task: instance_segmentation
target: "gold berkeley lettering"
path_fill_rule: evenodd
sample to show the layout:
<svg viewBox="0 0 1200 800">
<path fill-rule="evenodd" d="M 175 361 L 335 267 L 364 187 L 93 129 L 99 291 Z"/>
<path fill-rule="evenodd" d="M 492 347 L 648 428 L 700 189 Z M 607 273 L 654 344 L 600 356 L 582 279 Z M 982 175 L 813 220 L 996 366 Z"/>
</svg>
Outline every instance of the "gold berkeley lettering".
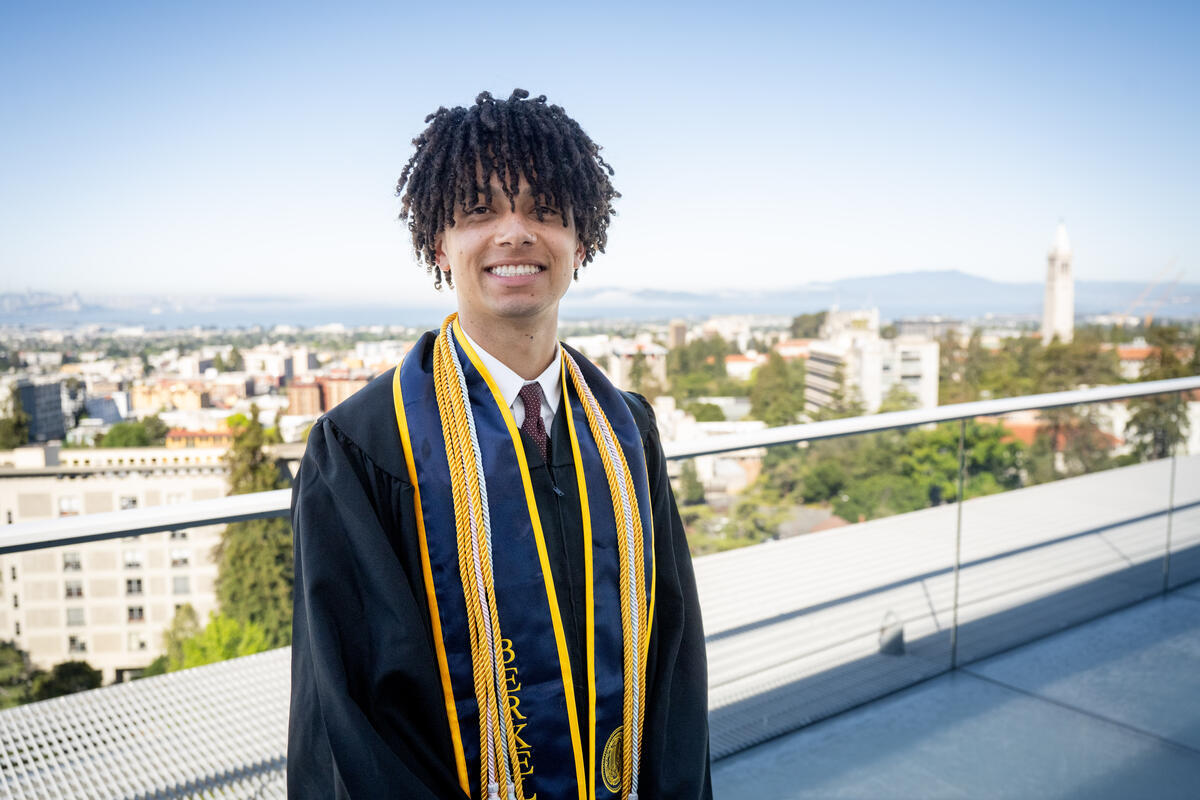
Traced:
<svg viewBox="0 0 1200 800">
<path fill-rule="evenodd" d="M 513 720 L 527 720 L 526 716 L 519 711 L 521 686 L 516 666 L 509 666 L 515 659 L 512 640 L 502 638 L 500 642 L 502 653 L 502 660 L 505 665 L 505 681 L 507 692 L 509 712 Z M 515 756 L 517 770 L 522 777 L 532 775 L 534 770 L 532 759 L 533 748 L 521 738 L 521 733 L 528 724 L 526 721 L 514 725 L 514 735 L 516 750 Z M 526 800 L 537 800 L 535 794 L 526 796 Z"/>
</svg>

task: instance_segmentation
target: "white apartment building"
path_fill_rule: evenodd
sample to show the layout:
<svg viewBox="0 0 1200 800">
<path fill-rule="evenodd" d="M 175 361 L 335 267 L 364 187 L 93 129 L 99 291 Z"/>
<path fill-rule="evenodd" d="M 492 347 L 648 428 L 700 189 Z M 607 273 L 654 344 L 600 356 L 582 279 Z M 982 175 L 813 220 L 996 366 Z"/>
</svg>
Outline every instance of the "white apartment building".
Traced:
<svg viewBox="0 0 1200 800">
<path fill-rule="evenodd" d="M 211 526 L 0 555 L 0 638 L 14 640 L 43 670 L 65 660 L 82 659 L 103 672 L 105 682 L 124 679 L 130 672 L 142 669 L 162 653 L 162 635 L 180 604 L 191 603 L 203 621 L 217 606 L 214 584 L 218 567 L 211 556 L 223 526 Z M 0 457 L 0 513 L 5 524 L 216 498 L 228 492 L 222 449 L 110 448 L 62 450 L 51 448 L 21 448 Z"/>
<path fill-rule="evenodd" d="M 810 413 L 835 406 L 835 396 L 840 392 L 846 401 L 856 399 L 861 402 L 866 413 L 876 413 L 893 386 L 899 384 L 915 398 L 920 409 L 938 406 L 939 346 L 937 342 L 918 338 L 883 339 L 864 335 L 843 335 L 833 340 L 817 340 L 810 343 L 805 392 L 806 410 Z"/>
</svg>

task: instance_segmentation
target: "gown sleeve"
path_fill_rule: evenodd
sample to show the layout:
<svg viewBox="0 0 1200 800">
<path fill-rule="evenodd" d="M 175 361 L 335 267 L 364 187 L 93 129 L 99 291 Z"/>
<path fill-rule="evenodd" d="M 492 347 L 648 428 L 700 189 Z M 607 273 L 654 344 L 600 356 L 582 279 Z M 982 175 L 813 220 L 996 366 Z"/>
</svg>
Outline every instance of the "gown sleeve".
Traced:
<svg viewBox="0 0 1200 800">
<path fill-rule="evenodd" d="M 712 800 L 709 747 L 707 662 L 703 628 L 693 569 L 685 533 L 667 475 L 666 464 L 652 409 L 643 398 L 638 397 L 649 416 L 649 426 L 643 437 L 653 510 L 656 569 L 655 611 L 649 656 L 647 705 L 639 795 L 644 800 Z"/>
<path fill-rule="evenodd" d="M 291 692 L 288 744 L 288 796 L 293 800 L 312 798 L 405 798 L 413 800 L 464 798 L 456 776 L 425 601 L 406 566 L 405 551 L 415 547 L 412 485 L 378 467 L 326 417 L 313 427 L 292 496 L 295 573 Z"/>
</svg>

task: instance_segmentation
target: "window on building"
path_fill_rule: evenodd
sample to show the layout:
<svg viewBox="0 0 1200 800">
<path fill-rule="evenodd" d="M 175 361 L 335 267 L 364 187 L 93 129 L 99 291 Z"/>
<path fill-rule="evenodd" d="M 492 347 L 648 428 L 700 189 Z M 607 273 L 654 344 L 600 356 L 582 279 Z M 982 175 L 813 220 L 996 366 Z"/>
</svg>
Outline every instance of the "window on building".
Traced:
<svg viewBox="0 0 1200 800">
<path fill-rule="evenodd" d="M 69 626 L 80 626 L 85 625 L 85 614 L 83 608 L 68 608 L 66 611 L 66 624 Z"/>
<path fill-rule="evenodd" d="M 144 606 L 129 606 L 127 609 L 127 621 L 132 622 L 143 622 L 145 618 Z"/>
<path fill-rule="evenodd" d="M 171 549 L 171 567 L 185 567 L 189 565 L 190 551 L 182 549 Z"/>
<path fill-rule="evenodd" d="M 86 641 L 80 636 L 73 636 L 68 637 L 68 651 L 71 653 L 87 653 L 87 648 Z"/>
<path fill-rule="evenodd" d="M 10 568 L 10 574 L 13 581 L 17 580 L 17 567 L 13 564 Z"/>
<path fill-rule="evenodd" d="M 139 595 L 143 594 L 143 580 L 139 578 L 137 579 L 126 579 L 126 591 L 127 595 Z"/>
<path fill-rule="evenodd" d="M 190 594 L 190 577 L 185 575 L 186 576 L 177 576 L 173 578 L 173 593 L 177 595 Z"/>
<path fill-rule="evenodd" d="M 80 580 L 67 580 L 65 583 L 65 598 L 74 598 L 83 597 L 83 582 Z"/>
<path fill-rule="evenodd" d="M 19 609 L 20 606 L 19 601 L 19 595 L 14 593 L 12 596 L 13 604 L 13 609 Z"/>
<path fill-rule="evenodd" d="M 141 568 L 144 562 L 144 555 L 142 551 L 138 550 L 124 550 L 124 564 L 126 568 Z"/>
<path fill-rule="evenodd" d="M 14 623 L 14 636 L 21 636 L 21 626 L 19 621 Z"/>
<path fill-rule="evenodd" d="M 131 632 L 128 638 L 128 650 L 134 652 L 148 650 L 148 638 L 145 633 L 139 632 Z"/>
<path fill-rule="evenodd" d="M 175 541 L 188 539 L 188 532 L 185 530 L 174 531 L 174 530 L 170 532 L 169 539 Z"/>
<path fill-rule="evenodd" d="M 125 495 L 120 496 L 118 505 L 121 510 L 126 510 L 133 509 L 138 507 L 138 501 L 136 496 L 130 496 Z"/>
<path fill-rule="evenodd" d="M 63 554 L 63 567 L 64 571 L 78 571 L 82 569 L 81 554 L 79 551 L 65 551 Z"/>
<path fill-rule="evenodd" d="M 81 512 L 81 504 L 79 496 L 64 496 L 59 498 L 58 503 L 59 510 L 57 514 L 61 517 L 79 515 Z"/>
</svg>

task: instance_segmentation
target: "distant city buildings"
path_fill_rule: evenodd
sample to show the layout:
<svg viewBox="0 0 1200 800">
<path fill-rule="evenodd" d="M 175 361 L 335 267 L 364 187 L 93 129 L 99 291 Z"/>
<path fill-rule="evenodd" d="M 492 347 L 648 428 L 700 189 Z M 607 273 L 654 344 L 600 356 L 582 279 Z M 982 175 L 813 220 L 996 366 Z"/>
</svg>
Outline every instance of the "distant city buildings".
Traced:
<svg viewBox="0 0 1200 800">
<path fill-rule="evenodd" d="M 911 396 L 911 402 L 918 408 L 936 408 L 938 401 L 939 344 L 928 338 L 907 336 L 890 339 L 881 338 L 878 308 L 843 311 L 834 307 L 828 314 L 820 332 L 822 338 L 809 343 L 804 407 L 810 414 L 826 410 L 839 410 L 858 401 L 866 413 L 877 413 L 890 393 L 899 388 Z"/>
<path fill-rule="evenodd" d="M 1061 221 L 1057 227 L 1054 241 L 1047 257 L 1047 274 L 1041 333 L 1043 343 L 1049 344 L 1056 335 L 1061 342 L 1070 342 L 1073 337 L 1075 307 L 1071 249 L 1065 226 Z"/>
</svg>

